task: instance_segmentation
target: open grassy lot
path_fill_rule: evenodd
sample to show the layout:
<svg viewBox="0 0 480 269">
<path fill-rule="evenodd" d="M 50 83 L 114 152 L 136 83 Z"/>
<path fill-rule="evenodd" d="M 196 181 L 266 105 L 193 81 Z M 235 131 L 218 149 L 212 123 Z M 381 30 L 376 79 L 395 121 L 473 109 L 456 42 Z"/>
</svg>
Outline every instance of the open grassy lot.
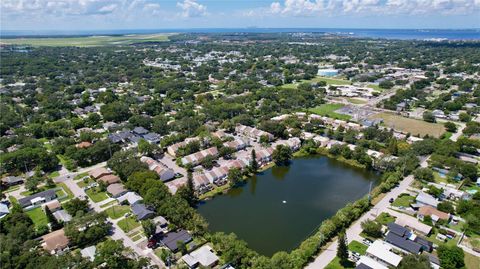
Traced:
<svg viewBox="0 0 480 269">
<path fill-rule="evenodd" d="M 37 229 L 40 227 L 48 225 L 48 222 L 47 217 L 45 213 L 41 207 L 37 207 L 37 208 L 27 211 L 26 212 L 26 213 L 32 220 L 34 224 Z"/>
<path fill-rule="evenodd" d="M 382 212 L 375 220 L 379 223 L 383 225 L 386 225 L 391 222 L 394 222 L 396 218 L 385 212 Z"/>
<path fill-rule="evenodd" d="M 329 85 L 351 85 L 352 83 L 351 81 L 343 79 L 337 78 L 332 78 L 326 77 L 318 76 L 314 78 L 309 80 L 303 80 L 299 82 L 293 83 L 284 84 L 282 87 L 292 89 L 296 89 L 299 84 L 304 83 L 314 83 L 322 81 L 326 82 Z"/>
<path fill-rule="evenodd" d="M 464 259 L 465 263 L 465 267 L 468 269 L 478 269 L 478 267 L 480 263 L 480 258 L 473 255 L 469 253 L 465 252 L 464 251 L 465 255 Z"/>
<path fill-rule="evenodd" d="M 341 104 L 322 104 L 322 105 L 309 109 L 309 112 L 323 116 L 325 116 L 337 119 L 346 120 L 350 120 L 351 116 L 333 112 L 343 107 L 343 105 Z"/>
<path fill-rule="evenodd" d="M 31 38 L 23 38 L 1 39 L 0 43 L 5 44 L 36 46 L 66 46 L 89 47 L 98 46 L 121 45 L 128 45 L 136 43 L 168 41 L 168 36 L 172 34 L 163 33 L 161 34 L 153 34 L 131 35 L 103 36 L 94 36 L 72 37 L 53 37 Z"/>
<path fill-rule="evenodd" d="M 96 188 L 92 188 L 85 191 L 89 198 L 93 200 L 93 202 L 97 203 L 102 201 L 108 198 L 108 196 L 106 192 L 100 191 Z"/>
<path fill-rule="evenodd" d="M 383 119 L 385 125 L 389 127 L 402 132 L 409 133 L 416 136 L 419 135 L 422 137 L 427 134 L 438 138 L 446 131 L 443 125 L 435 123 L 429 123 L 424 121 L 407 118 L 398 115 L 386 113 L 379 113 L 374 115 L 370 116 L 371 119 Z"/>
<path fill-rule="evenodd" d="M 118 226 L 125 232 L 127 233 L 132 230 L 140 226 L 141 224 L 135 220 L 136 219 L 132 216 L 123 219 L 118 222 Z"/>
<path fill-rule="evenodd" d="M 362 243 L 355 240 L 354 240 L 349 243 L 348 248 L 351 251 L 356 252 L 362 255 L 364 255 L 365 254 L 368 247 Z"/>
<path fill-rule="evenodd" d="M 113 206 L 106 209 L 105 211 L 108 216 L 113 219 L 117 219 L 123 216 L 127 213 L 130 212 L 130 207 L 128 206 L 119 206 L 115 205 L 117 206 Z"/>
<path fill-rule="evenodd" d="M 407 207 L 415 201 L 415 199 L 414 197 L 407 194 L 402 195 L 402 193 L 397 199 L 396 198 L 392 204 L 392 205 L 398 207 Z"/>
</svg>

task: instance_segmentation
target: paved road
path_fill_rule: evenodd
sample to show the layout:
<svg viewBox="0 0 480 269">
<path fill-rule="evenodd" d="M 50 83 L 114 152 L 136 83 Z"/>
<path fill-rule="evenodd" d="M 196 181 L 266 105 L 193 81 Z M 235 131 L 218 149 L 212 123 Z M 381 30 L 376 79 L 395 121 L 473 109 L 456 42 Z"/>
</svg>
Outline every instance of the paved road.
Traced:
<svg viewBox="0 0 480 269">
<path fill-rule="evenodd" d="M 346 235 L 349 242 L 353 240 L 360 241 L 360 242 L 364 239 L 360 235 L 361 231 L 362 233 L 361 222 L 370 219 L 374 219 L 381 213 L 387 211 L 390 204 L 389 201 L 391 198 L 395 198 L 402 193 L 405 192 L 414 179 L 411 174 L 403 179 L 398 186 L 394 188 L 382 199 L 372 208 L 350 226 L 346 231 Z M 324 268 L 336 257 L 337 249 L 337 240 L 335 240 L 330 246 L 316 257 L 314 261 L 307 265 L 305 268 L 310 269 L 317 269 Z M 426 168 L 428 158 L 422 161 L 421 166 Z"/>
</svg>

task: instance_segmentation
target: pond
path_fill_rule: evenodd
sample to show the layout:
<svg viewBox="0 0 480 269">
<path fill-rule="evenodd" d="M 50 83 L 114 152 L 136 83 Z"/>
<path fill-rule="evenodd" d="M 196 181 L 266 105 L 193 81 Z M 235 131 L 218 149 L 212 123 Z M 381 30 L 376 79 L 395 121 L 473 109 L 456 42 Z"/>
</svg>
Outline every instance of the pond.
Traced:
<svg viewBox="0 0 480 269">
<path fill-rule="evenodd" d="M 199 213 L 207 219 L 211 231 L 234 232 L 241 239 L 245 240 L 251 248 L 261 254 L 269 256 L 280 250 L 289 251 L 295 248 L 314 231 L 321 222 L 335 214 L 337 210 L 343 207 L 348 203 L 359 199 L 368 193 L 371 181 L 375 186 L 379 179 L 379 175 L 373 172 L 353 167 L 332 159 L 322 156 L 295 158 L 289 166 L 273 167 L 251 178 L 242 186 L 229 190 L 227 194 L 222 195 L 201 204 L 198 208 Z"/>
</svg>

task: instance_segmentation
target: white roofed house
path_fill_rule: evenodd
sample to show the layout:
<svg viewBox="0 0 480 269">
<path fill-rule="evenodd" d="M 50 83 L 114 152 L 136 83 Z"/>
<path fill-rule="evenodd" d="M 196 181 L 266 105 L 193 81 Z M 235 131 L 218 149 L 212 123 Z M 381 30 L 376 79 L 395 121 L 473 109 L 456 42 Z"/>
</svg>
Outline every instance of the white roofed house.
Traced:
<svg viewBox="0 0 480 269">
<path fill-rule="evenodd" d="M 277 145 L 283 145 L 289 147 L 292 151 L 296 151 L 300 149 L 301 145 L 301 141 L 299 138 L 295 137 L 291 138 L 287 139 L 289 140 L 280 140 L 274 143 L 273 143 L 272 147 L 275 148 L 276 148 Z"/>
<path fill-rule="evenodd" d="M 190 253 L 183 256 L 182 259 L 190 268 L 197 268 L 198 266 L 210 268 L 214 267 L 218 263 L 219 259 L 211 247 L 207 245 L 204 245 L 199 248 L 195 250 Z"/>
<path fill-rule="evenodd" d="M 232 141 L 228 141 L 223 144 L 225 147 L 229 147 L 234 149 L 238 151 L 239 150 L 241 150 L 247 147 L 248 143 L 249 145 L 248 141 L 246 141 L 240 138 L 236 138 Z"/>
<path fill-rule="evenodd" d="M 273 135 L 269 133 L 258 129 L 243 125 L 237 125 L 235 129 L 235 132 L 239 134 L 241 134 L 250 138 L 256 141 L 259 141 L 262 136 L 266 136 L 270 142 L 271 141 L 275 138 L 274 137 Z"/>
<path fill-rule="evenodd" d="M 436 208 L 439 202 L 436 198 L 430 195 L 423 192 L 420 192 L 416 198 L 416 203 L 422 206 L 424 205 L 428 205 L 433 207 Z"/>
<path fill-rule="evenodd" d="M 366 256 L 374 260 L 382 265 L 386 267 L 392 267 L 396 268 L 400 263 L 403 257 L 392 252 L 392 246 L 387 243 L 380 240 L 377 240 L 368 247 L 366 252 Z M 383 266 L 379 268 L 384 268 Z"/>
</svg>

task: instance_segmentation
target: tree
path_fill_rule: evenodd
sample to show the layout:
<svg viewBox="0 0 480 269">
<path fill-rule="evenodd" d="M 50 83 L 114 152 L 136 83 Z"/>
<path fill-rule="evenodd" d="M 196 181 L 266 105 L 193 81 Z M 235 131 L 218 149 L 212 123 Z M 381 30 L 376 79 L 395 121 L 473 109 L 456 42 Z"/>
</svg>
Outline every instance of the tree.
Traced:
<svg viewBox="0 0 480 269">
<path fill-rule="evenodd" d="M 115 171 L 122 180 L 126 180 L 131 174 L 135 172 L 145 170 L 149 170 L 146 164 L 140 161 L 139 157 L 136 157 L 134 152 L 130 150 L 126 151 L 119 151 L 115 152 L 110 160 L 108 160 L 107 164 L 111 169 Z"/>
<path fill-rule="evenodd" d="M 432 182 L 434 179 L 433 171 L 431 169 L 427 168 L 417 168 L 414 172 L 414 176 L 416 180 L 420 180 L 430 182 Z"/>
<path fill-rule="evenodd" d="M 443 212 L 449 213 L 452 214 L 456 211 L 455 210 L 451 202 L 447 201 L 442 201 L 437 205 L 437 209 Z"/>
<path fill-rule="evenodd" d="M 376 238 L 378 238 L 382 237 L 382 226 L 381 224 L 376 222 L 377 221 L 370 220 L 366 220 L 361 223 L 361 226 L 363 230 L 363 232 L 369 236 Z"/>
<path fill-rule="evenodd" d="M 127 120 L 130 116 L 130 113 L 129 108 L 127 104 L 120 101 L 116 101 L 116 102 L 109 103 L 104 105 L 100 108 L 100 111 L 105 121 L 109 121 L 120 122 Z"/>
<path fill-rule="evenodd" d="M 446 122 L 445 121 L 444 126 L 446 129 L 446 131 L 453 133 L 455 133 L 457 130 L 457 126 L 452 122 Z"/>
<path fill-rule="evenodd" d="M 68 213 L 74 217 L 78 214 L 82 214 L 86 213 L 90 210 L 89 205 L 89 203 L 87 199 L 73 198 L 67 202 L 62 205 L 62 206 Z"/>
<path fill-rule="evenodd" d="M 345 232 L 345 230 L 344 230 L 339 233 L 338 238 L 337 252 L 337 256 L 340 260 L 341 265 L 342 264 L 346 264 L 348 261 L 349 256 L 347 244 L 347 240 Z"/>
<path fill-rule="evenodd" d="M 177 241 L 177 247 L 179 251 L 183 254 L 186 254 L 187 252 L 187 247 L 185 243 L 186 242 L 179 240 L 181 241 Z"/>
<path fill-rule="evenodd" d="M 432 185 L 431 184 L 428 188 L 428 193 L 437 198 L 441 198 L 440 197 L 442 194 L 443 193 L 443 189 L 442 188 L 438 188 Z"/>
<path fill-rule="evenodd" d="M 435 116 L 434 116 L 432 112 L 428 111 L 425 111 L 423 114 L 423 119 L 424 121 L 433 123 L 436 122 Z"/>
<path fill-rule="evenodd" d="M 424 255 L 418 255 L 412 254 L 404 257 L 399 265 L 398 269 L 431 269 L 430 261 L 429 260 L 428 256 Z"/>
<path fill-rule="evenodd" d="M 25 183 L 25 188 L 29 191 L 33 193 L 34 192 L 38 191 L 39 179 L 37 177 L 33 176 L 33 177 L 28 178 Z"/>
<path fill-rule="evenodd" d="M 437 251 L 440 262 L 441 267 L 445 269 L 451 269 L 462 268 L 465 266 L 464 259 L 464 253 L 462 249 L 456 246 L 450 246 L 443 244 L 438 247 Z"/>
<path fill-rule="evenodd" d="M 207 155 L 201 162 L 202 165 L 205 169 L 209 169 L 213 168 L 215 159 L 212 155 Z"/>
<path fill-rule="evenodd" d="M 193 176 L 191 171 L 187 171 L 187 183 L 178 190 L 178 195 L 187 201 L 190 206 L 195 206 L 198 201 L 198 200 L 195 194 L 195 189 L 193 181 Z"/>
<path fill-rule="evenodd" d="M 45 206 L 44 209 L 47 219 L 50 224 L 51 230 L 54 231 L 60 229 L 62 226 L 53 215 L 51 211 L 48 206 Z"/>
<path fill-rule="evenodd" d="M 287 146 L 283 145 L 277 145 L 274 151 L 273 150 L 272 158 L 275 162 L 275 163 L 279 165 L 283 165 L 288 164 L 292 157 L 292 153 L 291 149 Z"/>
<path fill-rule="evenodd" d="M 460 121 L 464 122 L 468 122 L 471 121 L 471 116 L 468 114 L 464 112 L 463 112 L 459 114 L 459 117 Z"/>
<path fill-rule="evenodd" d="M 147 237 L 148 238 L 149 238 L 154 235 L 155 235 L 156 231 L 156 226 L 154 222 L 150 219 L 148 219 L 141 222 L 142 226 Z"/>
<path fill-rule="evenodd" d="M 251 173 L 257 173 L 259 166 L 256 157 L 256 153 L 255 149 L 252 149 L 251 153 L 251 157 L 249 167 Z"/>
<path fill-rule="evenodd" d="M 156 145 L 148 142 L 144 139 L 140 139 L 138 142 L 138 151 L 142 154 L 151 157 L 155 156 L 157 154 L 161 153 L 161 149 Z"/>
<path fill-rule="evenodd" d="M 229 169 L 228 174 L 228 179 L 231 185 L 234 186 L 240 182 L 242 181 L 243 177 L 242 173 L 240 169 L 235 167 L 236 168 L 233 168 Z"/>
</svg>

